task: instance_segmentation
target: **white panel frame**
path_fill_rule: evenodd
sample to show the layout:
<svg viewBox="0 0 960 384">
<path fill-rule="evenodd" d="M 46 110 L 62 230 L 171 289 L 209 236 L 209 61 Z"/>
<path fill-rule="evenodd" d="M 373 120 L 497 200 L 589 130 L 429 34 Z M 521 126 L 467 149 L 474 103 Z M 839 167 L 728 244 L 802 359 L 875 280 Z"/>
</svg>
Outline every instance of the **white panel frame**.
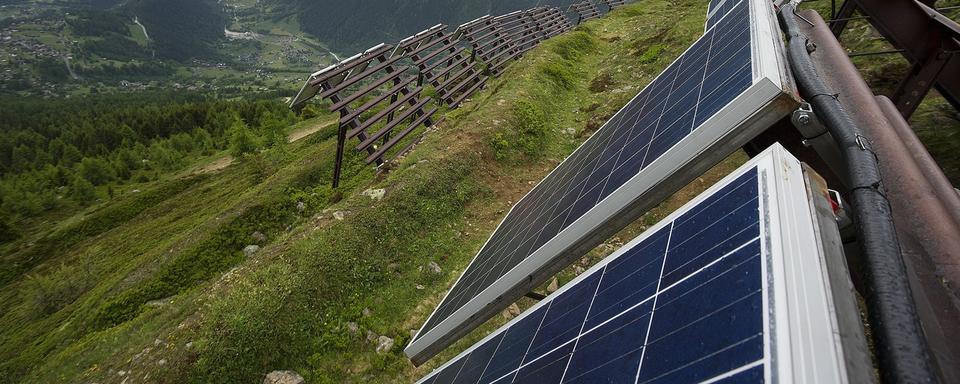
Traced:
<svg viewBox="0 0 960 384">
<path fill-rule="evenodd" d="M 820 235 L 822 231 L 837 231 L 836 227 L 822 228 L 814 215 L 814 204 L 808 194 L 805 176 L 801 163 L 779 144 L 774 145 L 649 229 L 540 302 L 433 371 L 417 383 L 424 383 L 450 365 L 458 362 L 476 349 L 533 313 L 626 253 L 752 169 L 757 169 L 760 201 L 762 274 L 764 313 L 764 352 L 765 382 L 856 383 L 850 377 L 863 377 L 864 372 L 848 372 L 844 360 L 856 346 L 846 345 L 838 330 L 838 316 L 859 316 L 848 311 L 838 311 L 833 301 L 838 291 L 833 289 L 825 265 L 826 252 Z M 852 295 L 851 291 L 843 291 L 844 295 Z"/>
<path fill-rule="evenodd" d="M 766 0 L 743 0 L 749 3 L 754 84 L 697 128 L 696 133 L 685 138 L 578 219 L 473 298 L 427 332 L 423 333 L 425 324 L 437 313 L 439 305 L 424 322 L 417 334 L 404 351 L 414 364 L 421 364 L 556 273 L 570 261 L 581 256 L 594 246 L 663 200 L 794 110 L 799 105 L 794 91 L 795 87 L 783 61 L 784 49 L 772 4 Z M 559 165 L 542 182 L 559 169 Z M 453 286 L 460 284 L 461 275 Z M 467 268 L 477 261 L 476 256 Z M 512 207 L 505 217 L 514 211 Z M 494 233 L 500 229 L 501 221 Z"/>
</svg>

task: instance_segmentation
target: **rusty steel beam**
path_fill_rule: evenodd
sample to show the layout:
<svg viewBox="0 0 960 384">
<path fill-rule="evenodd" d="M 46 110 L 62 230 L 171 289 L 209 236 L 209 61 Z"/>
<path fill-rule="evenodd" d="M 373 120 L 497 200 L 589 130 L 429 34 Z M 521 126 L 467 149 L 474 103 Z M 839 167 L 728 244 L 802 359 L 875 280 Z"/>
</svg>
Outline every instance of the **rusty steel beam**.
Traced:
<svg viewBox="0 0 960 384">
<path fill-rule="evenodd" d="M 898 50 L 902 50 L 903 55 L 911 65 L 909 73 L 898 87 L 892 98 L 903 116 L 908 119 L 933 86 L 957 109 L 960 110 L 960 50 L 960 25 L 941 14 L 932 7 L 934 0 L 846 0 L 830 26 L 833 35 L 839 37 L 853 13 L 858 10 L 865 16 L 877 31 Z"/>
<path fill-rule="evenodd" d="M 943 382 L 960 382 L 960 334 L 960 257 L 960 198 L 900 114 L 899 110 L 886 98 L 876 98 L 828 27 L 815 11 L 805 11 L 800 14 L 813 25 L 801 24 L 803 31 L 817 48 L 811 55 L 823 79 L 830 88 L 844 91 L 839 96 L 840 101 L 858 126 L 862 127 L 879 161 L 886 195 L 890 205 L 909 279 L 911 291 L 939 376 Z"/>
</svg>

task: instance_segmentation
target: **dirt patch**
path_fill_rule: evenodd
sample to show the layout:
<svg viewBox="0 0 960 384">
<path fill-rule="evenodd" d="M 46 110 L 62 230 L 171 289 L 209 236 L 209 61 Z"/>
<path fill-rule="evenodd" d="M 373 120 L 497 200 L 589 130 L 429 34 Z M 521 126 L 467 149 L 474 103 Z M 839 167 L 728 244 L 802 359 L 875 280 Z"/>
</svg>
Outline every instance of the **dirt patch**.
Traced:
<svg viewBox="0 0 960 384">
<path fill-rule="evenodd" d="M 293 132 L 289 133 L 287 139 L 289 143 L 293 143 L 309 136 L 317 132 L 326 127 L 337 123 L 337 118 L 327 120 L 318 122 L 310 126 L 295 130 Z"/>
<path fill-rule="evenodd" d="M 193 171 L 192 174 L 204 174 L 217 172 L 231 165 L 235 160 L 233 156 L 225 156 Z"/>
</svg>

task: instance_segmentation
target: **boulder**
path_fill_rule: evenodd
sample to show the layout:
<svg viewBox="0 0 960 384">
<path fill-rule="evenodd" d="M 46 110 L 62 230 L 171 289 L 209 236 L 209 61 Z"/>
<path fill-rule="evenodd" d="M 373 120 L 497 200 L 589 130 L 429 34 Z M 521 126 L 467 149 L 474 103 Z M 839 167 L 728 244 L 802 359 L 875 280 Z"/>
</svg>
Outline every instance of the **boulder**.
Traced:
<svg viewBox="0 0 960 384">
<path fill-rule="evenodd" d="M 243 250 L 245 256 L 250 257 L 260 251 L 260 246 L 258 245 L 247 245 Z"/>
<path fill-rule="evenodd" d="M 519 307 L 516 303 L 513 303 L 507 308 L 502 311 L 502 315 L 505 319 L 509 320 L 519 315 L 520 315 L 521 311 Z"/>
<path fill-rule="evenodd" d="M 385 189 L 367 189 L 360 194 L 366 196 L 367 196 L 373 200 L 378 201 L 382 200 L 385 195 Z"/>
<path fill-rule="evenodd" d="M 379 354 L 387 353 L 391 350 L 394 344 L 394 340 L 386 336 L 381 336 L 377 339 L 377 343 L 376 352 Z"/>
<path fill-rule="evenodd" d="M 263 243 L 267 241 L 267 236 L 263 233 L 259 231 L 255 231 L 251 236 L 260 243 Z"/>
<path fill-rule="evenodd" d="M 348 330 L 351 334 L 357 334 L 359 331 L 359 327 L 357 323 L 355 322 L 348 322 L 347 321 L 346 326 Z"/>
<path fill-rule="evenodd" d="M 546 289 L 548 293 L 552 293 L 558 290 L 558 280 L 555 276 L 549 284 Z"/>
<path fill-rule="evenodd" d="M 297 373 L 293 371 L 274 371 L 267 374 L 263 381 L 263 384 L 305 384 L 305 379 Z"/>
<path fill-rule="evenodd" d="M 427 269 L 432 272 L 436 274 L 438 274 L 442 273 L 442 270 L 440 266 L 435 262 L 432 261 L 427 264 Z"/>
</svg>

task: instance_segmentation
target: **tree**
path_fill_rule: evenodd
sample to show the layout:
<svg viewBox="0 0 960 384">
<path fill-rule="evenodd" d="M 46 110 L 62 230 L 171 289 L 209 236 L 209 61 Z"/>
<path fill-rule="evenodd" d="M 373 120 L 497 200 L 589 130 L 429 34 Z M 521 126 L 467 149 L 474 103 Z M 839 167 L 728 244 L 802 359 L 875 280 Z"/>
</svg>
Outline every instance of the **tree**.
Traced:
<svg viewBox="0 0 960 384">
<path fill-rule="evenodd" d="M 97 197 L 96 191 L 92 183 L 91 183 L 84 178 L 78 176 L 74 177 L 69 187 L 70 198 L 79 204 L 84 205 L 88 204 L 94 201 Z"/>
<path fill-rule="evenodd" d="M 85 157 L 81 162 L 79 168 L 79 172 L 82 177 L 94 185 L 102 185 L 113 180 L 115 177 L 112 168 L 108 162 L 98 158 Z"/>
<path fill-rule="evenodd" d="M 230 143 L 230 151 L 233 156 L 239 158 L 246 154 L 255 152 L 257 148 L 257 141 L 245 123 L 241 120 L 236 120 L 231 128 Z"/>
</svg>

